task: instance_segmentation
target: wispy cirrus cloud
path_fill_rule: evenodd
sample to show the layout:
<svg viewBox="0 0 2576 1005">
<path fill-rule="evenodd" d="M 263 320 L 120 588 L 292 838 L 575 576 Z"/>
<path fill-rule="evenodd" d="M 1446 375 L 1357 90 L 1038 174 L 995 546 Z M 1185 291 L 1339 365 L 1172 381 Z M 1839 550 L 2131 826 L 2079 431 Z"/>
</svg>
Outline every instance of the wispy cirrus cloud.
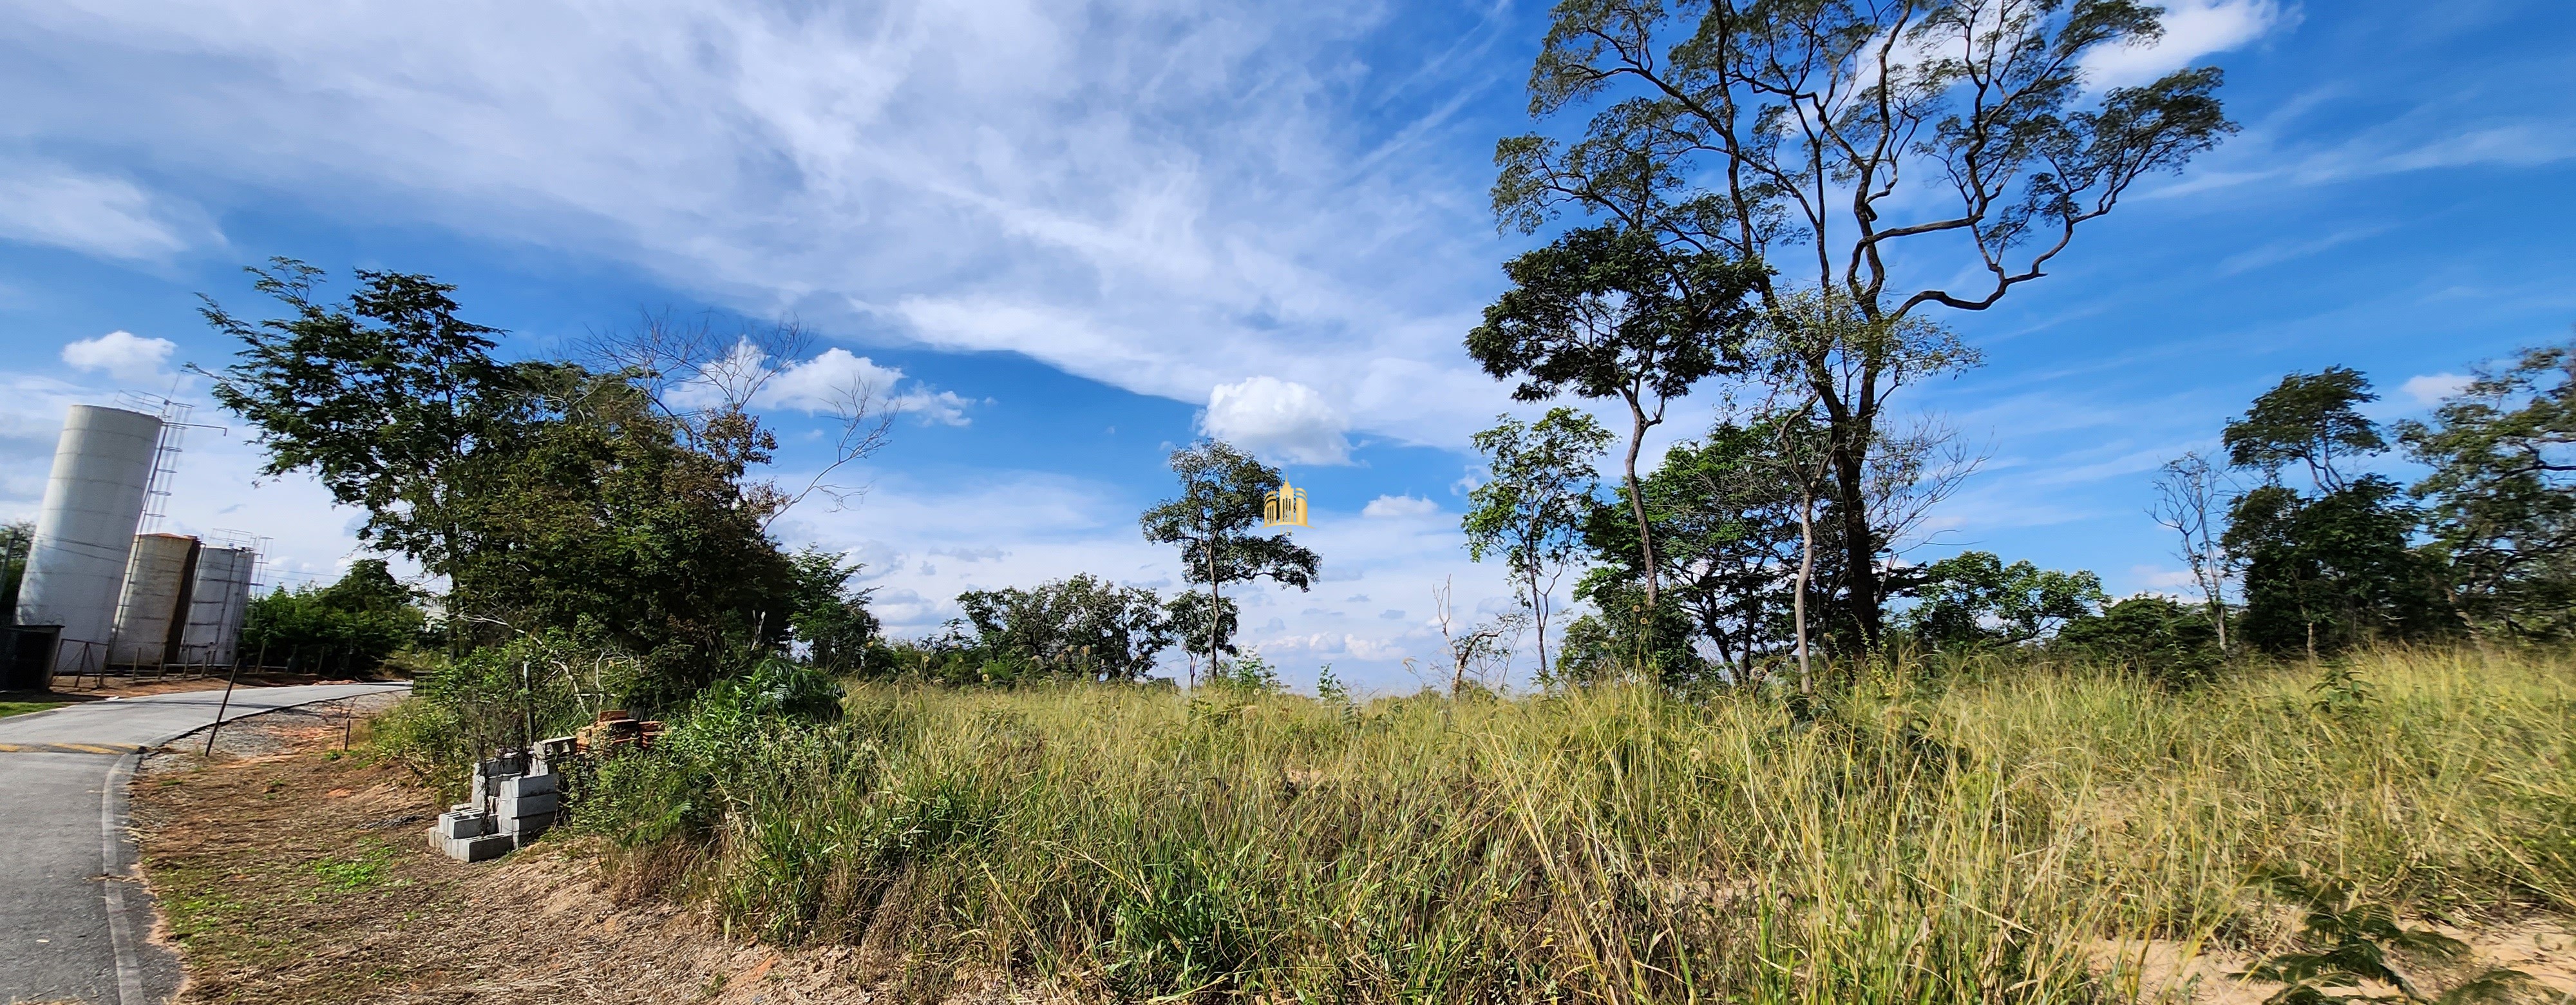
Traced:
<svg viewBox="0 0 2576 1005">
<path fill-rule="evenodd" d="M 1496 282 L 1497 251 L 1484 203 L 1486 128 L 1461 125 L 1471 96 L 1514 111 L 1521 65 L 1420 53 L 1376 66 L 1362 52 L 1399 12 L 1367 0 L 1306 5 L 1012 2 L 785 8 L 748 0 L 594 8 L 566 2 L 474 2 L 430 8 L 319 8 L 281 19 L 244 0 L 179 8 L 74 0 L 9 5 L 0 79 L 31 99 L 0 110 L 0 126 L 23 135 L 141 151 L 156 167 L 372 220 L 408 220 L 635 262 L 683 289 L 753 313 L 796 313 L 830 331 L 950 349 L 1013 351 L 1128 390 L 1195 403 L 1253 373 L 1312 389 L 1348 412 L 1349 426 L 1416 443 L 1455 439 L 1502 397 L 1456 351 L 1467 303 Z M 168 248 L 171 231 L 129 228 L 117 254 Z M 1459 44 L 1491 45 L 1490 24 Z"/>
<path fill-rule="evenodd" d="M 2227 257 L 2218 263 L 2219 275 L 2234 275 L 2323 253 L 2338 247 L 2385 233 L 2394 228 L 2386 223 L 2342 228 L 2317 236 L 2271 242 Z"/>
<path fill-rule="evenodd" d="M 199 243 L 220 239 L 197 207 L 153 193 L 124 177 L 79 171 L 54 163 L 0 161 L 0 239 L 62 248 L 106 259 L 145 260 L 166 258 Z"/>
</svg>

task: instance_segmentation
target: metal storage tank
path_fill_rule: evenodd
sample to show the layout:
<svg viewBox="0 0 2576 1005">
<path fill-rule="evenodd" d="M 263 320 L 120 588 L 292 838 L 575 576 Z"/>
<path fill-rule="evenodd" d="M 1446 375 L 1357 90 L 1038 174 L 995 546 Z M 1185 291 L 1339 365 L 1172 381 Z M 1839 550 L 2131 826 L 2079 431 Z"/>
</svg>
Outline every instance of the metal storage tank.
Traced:
<svg viewBox="0 0 2576 1005">
<path fill-rule="evenodd" d="M 131 562 L 128 568 L 108 656 L 108 666 L 153 666 L 168 662 L 184 662 L 178 649 L 185 627 L 200 544 L 195 537 L 169 534 L 144 534 L 134 536 Z"/>
<path fill-rule="evenodd" d="M 173 658 L 175 662 L 223 666 L 232 664 L 247 606 L 257 555 L 256 549 L 235 547 L 204 547 L 199 553 L 186 628 L 181 640 L 181 652 Z"/>
<path fill-rule="evenodd" d="M 34 540 L 19 599 L 18 622 L 25 625 L 62 625 L 58 673 L 93 672 L 100 666 L 112 636 L 133 536 L 143 511 L 163 422 L 155 416 L 119 409 L 76 404 L 69 411 L 36 523 Z"/>
</svg>

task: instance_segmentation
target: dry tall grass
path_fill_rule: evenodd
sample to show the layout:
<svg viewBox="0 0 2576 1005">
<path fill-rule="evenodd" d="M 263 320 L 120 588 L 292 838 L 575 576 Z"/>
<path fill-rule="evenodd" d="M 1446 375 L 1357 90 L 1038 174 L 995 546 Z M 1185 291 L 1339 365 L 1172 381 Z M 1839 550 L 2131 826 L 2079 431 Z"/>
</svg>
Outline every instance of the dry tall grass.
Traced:
<svg viewBox="0 0 2576 1005">
<path fill-rule="evenodd" d="M 2283 877 L 2431 917 L 2576 910 L 2576 670 L 2562 655 L 2391 652 L 2354 659 L 2351 678 L 2321 693 L 2316 671 L 2288 668 L 2185 694 L 2091 671 L 2009 668 L 1939 687 L 1889 671 L 1806 718 L 1757 695 L 1686 701 L 1624 688 L 1501 701 L 1388 699 L 1348 708 L 1292 696 L 1082 687 L 994 692 L 869 688 L 851 695 L 847 720 L 828 726 L 682 724 L 663 754 L 611 762 L 583 786 L 585 825 L 628 839 L 627 867 L 771 940 L 847 940 L 905 961 L 925 996 L 956 969 L 1012 969 L 1102 997 L 1225 996 L 1332 1001 L 2057 1001 L 2131 998 L 2132 978 L 2094 963 L 2103 940 L 2246 945 L 2280 939 L 2272 892 Z"/>
</svg>

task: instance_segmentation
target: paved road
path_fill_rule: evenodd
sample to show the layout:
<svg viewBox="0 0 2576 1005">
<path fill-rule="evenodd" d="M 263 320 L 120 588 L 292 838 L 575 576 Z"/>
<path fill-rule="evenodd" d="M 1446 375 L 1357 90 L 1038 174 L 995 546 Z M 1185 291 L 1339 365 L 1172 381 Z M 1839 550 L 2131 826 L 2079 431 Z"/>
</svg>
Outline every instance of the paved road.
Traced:
<svg viewBox="0 0 2576 1005">
<path fill-rule="evenodd" d="M 163 744 L 212 723 L 223 693 L 218 689 L 95 702 L 0 719 L 0 1003 L 71 1001 L 113 1005 L 145 1005 L 168 1000 L 180 980 L 176 957 L 148 942 L 153 908 L 130 876 L 135 854 L 126 826 L 125 795 L 139 749 Z M 391 689 L 398 685 L 322 685 L 234 690 L 225 720 L 296 705 Z"/>
</svg>

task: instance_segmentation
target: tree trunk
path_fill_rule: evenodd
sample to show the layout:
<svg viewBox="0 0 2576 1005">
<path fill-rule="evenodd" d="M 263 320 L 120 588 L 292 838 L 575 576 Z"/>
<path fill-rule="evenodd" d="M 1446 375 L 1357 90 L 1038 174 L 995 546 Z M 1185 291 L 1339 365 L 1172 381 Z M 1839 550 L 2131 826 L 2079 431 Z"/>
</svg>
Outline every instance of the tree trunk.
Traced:
<svg viewBox="0 0 2576 1005">
<path fill-rule="evenodd" d="M 1814 505 L 1813 492 L 1803 494 L 1800 515 L 1801 541 L 1801 558 L 1793 595 L 1793 619 L 1795 627 L 1795 647 L 1799 670 L 1799 688 L 1801 694 L 1812 694 L 1812 678 L 1810 666 L 1809 635 L 1806 601 L 1813 570 L 1814 546 L 1812 529 Z"/>
<path fill-rule="evenodd" d="M 1641 484 L 1637 474 L 1637 461 L 1642 445 L 1642 437 L 1654 423 L 1647 418 L 1636 396 L 1631 395 L 1626 399 L 1632 413 L 1632 433 L 1624 459 L 1624 479 L 1630 497 L 1633 516 L 1639 529 L 1642 567 L 1645 579 L 1646 601 L 1650 616 L 1656 606 L 1659 590 L 1657 563 L 1652 542 L 1650 523 L 1643 505 Z"/>
<path fill-rule="evenodd" d="M 1209 639 L 1210 643 L 1208 669 L 1211 679 L 1216 675 L 1221 626 L 1221 584 L 1219 580 L 1214 514 L 1212 512 L 1205 544 L 1207 549 L 1211 592 Z M 1194 678 L 1191 683 L 1193 688 L 1197 685 Z"/>
<path fill-rule="evenodd" d="M 1875 565 L 1876 545 L 1865 496 L 1865 463 L 1869 432 L 1866 420 L 1847 420 L 1847 431 L 1857 436 L 1837 438 L 1833 459 L 1844 542 L 1847 611 L 1860 635 L 1859 646 L 1865 650 L 1878 646 L 1882 628 L 1881 579 Z"/>
<path fill-rule="evenodd" d="M 1546 606 L 1546 597 L 1539 591 L 1537 570 L 1534 565 L 1529 571 L 1528 577 L 1537 638 L 1538 662 L 1538 675 L 1544 679 L 1549 670 L 1545 633 L 1547 621 Z"/>
</svg>

